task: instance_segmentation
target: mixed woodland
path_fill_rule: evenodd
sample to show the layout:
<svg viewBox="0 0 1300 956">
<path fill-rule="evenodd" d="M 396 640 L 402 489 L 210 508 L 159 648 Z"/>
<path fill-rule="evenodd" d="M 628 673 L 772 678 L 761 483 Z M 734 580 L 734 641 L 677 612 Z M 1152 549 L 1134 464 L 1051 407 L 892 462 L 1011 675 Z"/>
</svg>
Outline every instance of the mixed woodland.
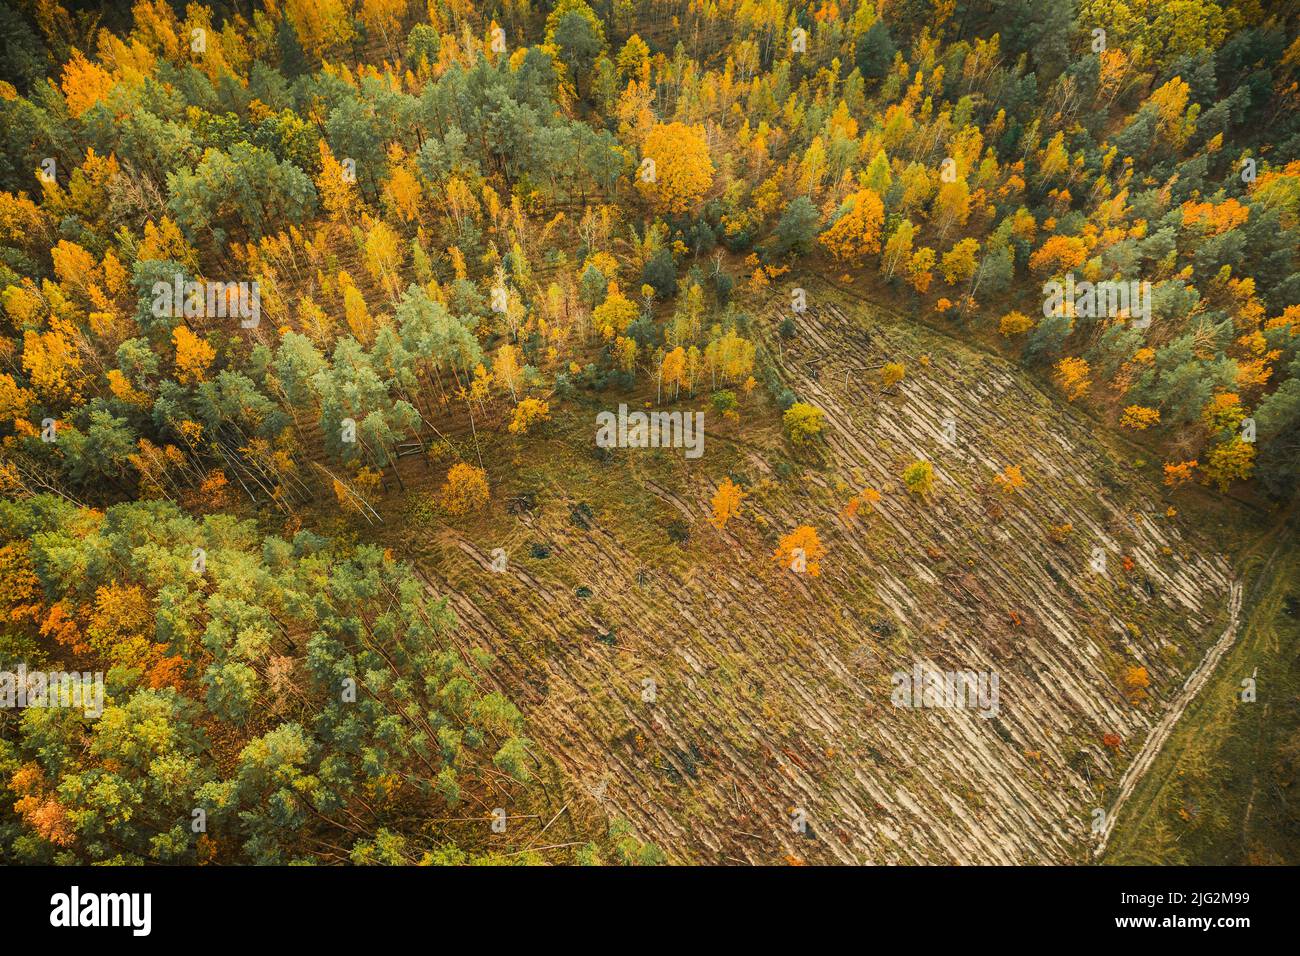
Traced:
<svg viewBox="0 0 1300 956">
<path fill-rule="evenodd" d="M 487 651 L 463 639 L 447 597 L 370 533 L 380 499 L 407 494 L 408 457 L 438 472 L 428 507 L 451 525 L 499 502 L 484 442 L 503 435 L 524 451 L 561 417 L 619 405 L 704 412 L 735 424 L 775 417 L 795 454 L 820 440 L 822 412 L 777 375 L 771 346 L 801 335 L 791 294 L 825 281 L 1012 360 L 1059 399 L 1147 450 L 1166 486 L 1203 485 L 1206 494 L 1279 513 L 1290 506 L 1300 472 L 1300 39 L 1295 8 L 1259 0 L 646 0 L 286 0 L 117 4 L 0 0 L 0 667 L 105 673 L 104 714 L 57 708 L 0 711 L 0 860 L 13 863 L 660 863 L 666 855 L 615 818 L 556 849 L 494 850 L 494 809 L 525 805 L 544 822 L 564 806 L 563 787 Z M 1064 278 L 1151 283 L 1151 321 L 1043 312 L 1043 283 Z M 228 297 L 159 310 L 157 286 L 257 283 L 255 319 Z M 718 529 L 743 508 L 744 490 L 725 480 L 710 503 Z M 821 556 L 816 530 L 803 526 L 779 542 L 781 555 Z M 316 514 L 344 514 L 349 533 L 324 533 Z M 770 337 L 760 327 L 773 299 L 786 315 Z M 912 371 L 893 362 L 877 372 L 888 387 Z M 898 477 L 924 493 L 927 464 Z M 868 487 L 845 506 L 853 511 L 880 496 Z M 999 477 L 1012 490 L 1026 479 L 1015 467 Z"/>
</svg>

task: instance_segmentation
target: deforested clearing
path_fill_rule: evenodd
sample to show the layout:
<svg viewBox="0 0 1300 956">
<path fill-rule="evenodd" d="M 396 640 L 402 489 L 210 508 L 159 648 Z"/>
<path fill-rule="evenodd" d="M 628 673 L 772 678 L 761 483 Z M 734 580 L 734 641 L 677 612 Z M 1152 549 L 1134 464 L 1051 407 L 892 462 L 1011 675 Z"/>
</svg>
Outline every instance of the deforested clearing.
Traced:
<svg viewBox="0 0 1300 956">
<path fill-rule="evenodd" d="M 592 441 L 593 416 L 575 413 L 535 452 L 500 447 L 498 498 L 528 502 L 461 529 L 413 540 L 414 524 L 397 519 L 395 545 L 421 568 L 436 593 L 450 595 L 470 642 L 497 653 L 534 736 L 548 744 L 573 780 L 682 862 L 776 862 L 787 856 L 827 863 L 1083 862 L 1092 850 L 1093 809 L 1108 807 L 1120 774 L 1207 648 L 1225 630 L 1235 576 L 1212 538 L 1186 521 L 1167 518 L 1157 486 L 1096 436 L 1085 417 L 1051 400 L 1007 363 L 896 322 L 873 319 L 860 303 L 809 308 L 779 358 L 782 378 L 826 412 L 826 450 L 812 463 L 789 459 L 777 426 L 709 429 L 703 466 L 670 449 L 642 459 L 625 449 L 602 462 Z M 993 718 L 971 709 L 909 709 L 892 706 L 890 676 L 917 664 L 944 670 L 998 672 L 1001 708 Z M 795 574 L 771 560 L 778 536 L 802 523 L 817 526 L 827 551 L 818 577 Z M 728 474 L 751 488 L 740 518 L 719 531 L 707 522 L 712 489 Z M 908 493 L 898 475 L 916 458 L 935 463 L 935 489 L 922 499 Z M 993 477 L 1008 463 L 1022 463 L 1030 481 L 1011 501 L 993 490 Z M 911 371 L 899 387 L 884 392 L 866 366 L 903 360 Z M 1151 675 L 1151 695 L 1136 708 L 1124 683 L 1124 669 L 1137 666 Z M 876 487 L 882 497 L 846 519 L 843 506 L 861 487 Z M 510 552 L 505 573 L 492 571 L 491 551 L 499 546 Z M 773 331 L 788 309 L 777 299 L 763 328 Z M 956 419 L 959 447 L 945 443 L 946 419 Z M 1068 523 L 1075 530 L 1058 545 L 1049 530 Z M 1093 548 L 1105 554 L 1105 573 L 1092 570 Z M 791 824 L 799 810 L 807 816 L 804 833 Z"/>
</svg>

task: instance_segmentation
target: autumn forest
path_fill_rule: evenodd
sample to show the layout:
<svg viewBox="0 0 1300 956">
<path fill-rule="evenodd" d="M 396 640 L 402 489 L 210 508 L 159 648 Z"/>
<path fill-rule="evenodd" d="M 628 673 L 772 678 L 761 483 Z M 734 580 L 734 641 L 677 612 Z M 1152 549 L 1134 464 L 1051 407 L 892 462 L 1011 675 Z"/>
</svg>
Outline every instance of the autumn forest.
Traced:
<svg viewBox="0 0 1300 956">
<path fill-rule="evenodd" d="M 1293 5 L 1262 0 L 221 0 L 0 0 L 0 864 L 640 865 L 1300 863 L 1300 542 L 1293 525 L 1300 466 L 1300 16 Z"/>
</svg>

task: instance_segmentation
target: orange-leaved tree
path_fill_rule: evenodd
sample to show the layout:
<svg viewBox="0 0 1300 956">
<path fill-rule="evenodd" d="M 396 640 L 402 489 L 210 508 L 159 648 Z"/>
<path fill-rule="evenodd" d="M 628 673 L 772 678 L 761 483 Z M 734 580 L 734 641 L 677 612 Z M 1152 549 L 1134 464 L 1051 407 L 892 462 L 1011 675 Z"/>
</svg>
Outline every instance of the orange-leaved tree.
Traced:
<svg viewBox="0 0 1300 956">
<path fill-rule="evenodd" d="M 857 514 L 862 504 L 866 503 L 874 505 L 881 500 L 881 494 L 873 488 L 864 488 L 861 492 L 850 499 L 841 512 L 841 517 L 846 521 L 852 520 Z"/>
<path fill-rule="evenodd" d="M 825 551 L 819 540 L 816 530 L 808 525 L 801 525 L 788 534 L 781 537 L 772 559 L 782 566 L 797 573 L 806 573 L 818 577 L 820 570 L 819 562 Z"/>
<path fill-rule="evenodd" d="M 1163 465 L 1164 479 L 1164 484 L 1171 488 L 1176 488 L 1190 480 L 1192 476 L 1192 472 L 1199 464 L 1197 460 L 1191 460 L 1180 462 L 1168 462 Z"/>
<path fill-rule="evenodd" d="M 730 478 L 724 478 L 711 499 L 712 515 L 709 520 L 711 524 L 720 529 L 724 527 L 729 519 L 735 516 L 739 513 L 742 501 L 748 496 L 740 487 L 732 482 Z"/>
<path fill-rule="evenodd" d="M 1009 465 L 994 477 L 994 482 L 999 491 L 1009 495 L 1016 493 L 1025 487 L 1026 483 L 1020 465 Z"/>
<path fill-rule="evenodd" d="M 1139 666 L 1130 666 L 1125 669 L 1123 677 L 1123 684 L 1132 702 L 1137 703 L 1146 697 L 1146 689 L 1150 686 L 1150 680 L 1146 668 Z"/>
<path fill-rule="evenodd" d="M 1072 401 L 1086 394 L 1092 383 L 1090 377 L 1090 366 L 1086 359 L 1076 357 L 1065 357 L 1055 364 L 1055 377 L 1058 384 L 1066 394 L 1067 400 Z"/>
</svg>

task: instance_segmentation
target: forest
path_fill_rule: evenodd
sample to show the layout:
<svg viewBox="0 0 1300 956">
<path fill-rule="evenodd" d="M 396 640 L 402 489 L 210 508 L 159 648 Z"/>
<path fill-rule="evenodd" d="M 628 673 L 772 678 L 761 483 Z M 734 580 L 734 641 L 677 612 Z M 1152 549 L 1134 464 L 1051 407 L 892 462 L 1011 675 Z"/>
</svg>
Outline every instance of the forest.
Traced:
<svg viewBox="0 0 1300 956">
<path fill-rule="evenodd" d="M 0 0 L 0 862 L 8 864 L 312 864 L 1293 863 L 1300 860 L 1300 586 L 1294 502 L 1300 470 L 1300 12 L 1266 0 L 141 0 Z M 922 668 L 993 675 L 999 707 L 891 704 L 891 681 Z M 94 675 L 97 706 L 57 704 L 56 676 Z"/>
</svg>

